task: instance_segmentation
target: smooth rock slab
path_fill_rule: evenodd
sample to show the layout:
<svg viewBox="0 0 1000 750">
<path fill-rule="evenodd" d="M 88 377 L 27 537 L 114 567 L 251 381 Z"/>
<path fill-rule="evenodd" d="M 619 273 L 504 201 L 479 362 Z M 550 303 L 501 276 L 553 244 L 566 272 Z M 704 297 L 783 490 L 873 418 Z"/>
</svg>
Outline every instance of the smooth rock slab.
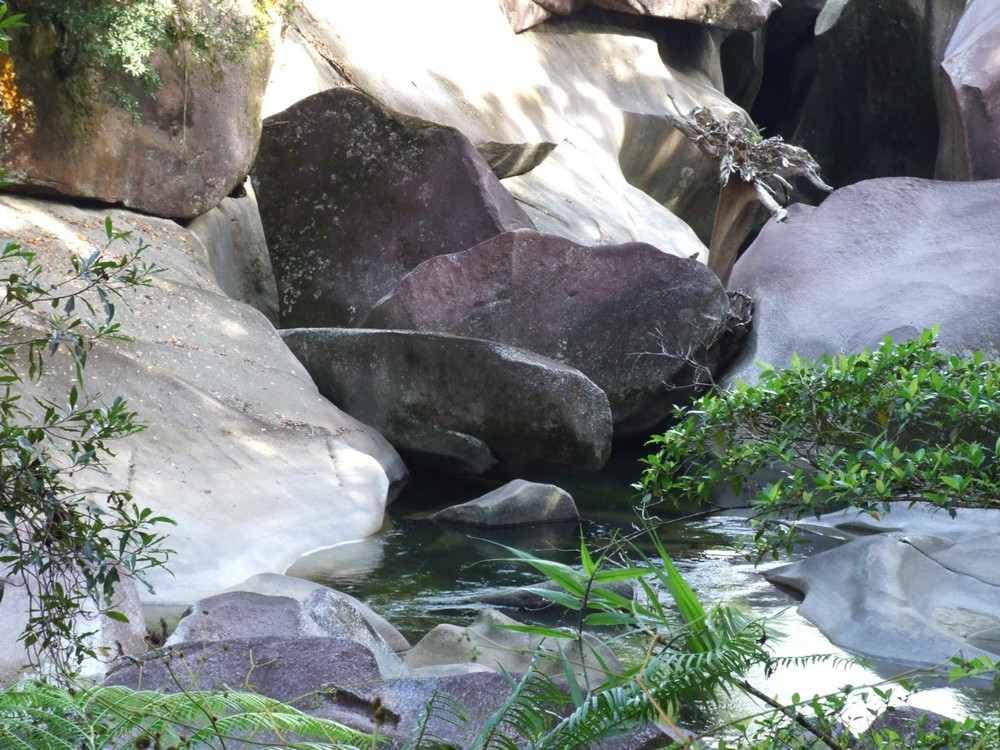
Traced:
<svg viewBox="0 0 1000 750">
<path fill-rule="evenodd" d="M 263 571 L 283 571 L 300 556 L 317 548 L 364 537 L 380 529 L 391 486 L 405 478 L 405 466 L 384 438 L 326 402 L 263 314 L 226 296 L 216 282 L 200 241 L 174 222 L 116 209 L 83 209 L 52 202 L 4 196 L 0 198 L 0 225 L 4 238 L 36 253 L 52 281 L 61 278 L 73 255 L 87 255 L 106 244 L 105 217 L 110 217 L 117 231 L 130 231 L 150 244 L 146 259 L 169 270 L 157 275 L 152 286 L 127 292 L 116 303 L 116 320 L 131 341 L 107 342 L 90 352 L 85 373 L 86 387 L 110 400 L 121 395 L 149 428 L 114 444 L 107 474 L 85 472 L 74 476 L 74 488 L 90 492 L 95 499 L 110 490 L 132 492 L 136 502 L 176 521 L 176 526 L 159 526 L 173 552 L 167 570 L 153 569 L 148 576 L 157 594 L 144 596 L 146 603 L 187 605 Z M 73 368 L 65 355 L 56 354 L 38 386 L 41 394 L 63 404 L 73 380 Z"/>
<path fill-rule="evenodd" d="M 793 351 L 806 358 L 878 346 L 887 334 L 899 341 L 915 337 L 922 329 L 940 324 L 940 340 L 944 349 L 964 355 L 978 349 L 995 359 L 1000 353 L 1000 322 L 985 312 L 1000 307 L 1000 245 L 996 241 L 1000 180 L 966 183 L 939 182 L 909 178 L 886 178 L 859 183 L 836 191 L 817 209 L 794 205 L 785 222 L 770 221 L 734 268 L 729 288 L 747 290 L 754 301 L 754 323 L 745 349 L 723 378 L 753 381 L 758 371 L 753 363 L 758 360 L 779 367 L 787 364 Z"/>
<path fill-rule="evenodd" d="M 579 513 L 570 494 L 555 485 L 534 483 L 523 480 L 514 480 L 477 499 L 441 510 L 430 516 L 430 520 L 481 527 L 505 527 L 564 521 L 574 521 L 579 519 Z"/>
<path fill-rule="evenodd" d="M 683 21 L 731 30 L 754 30 L 763 25 L 771 13 L 780 6 L 777 0 L 589 0 L 589 4 L 620 12 Z M 588 0 L 500 0 L 513 29 L 519 32 L 532 27 L 555 15 L 567 15 L 577 11 L 588 4 Z"/>
<path fill-rule="evenodd" d="M 982 541 L 953 541 L 929 535 L 887 534 L 861 538 L 796 563 L 764 572 L 767 579 L 802 592 L 805 597 L 798 611 L 816 625 L 834 644 L 858 653 L 903 665 L 931 666 L 943 663 L 951 656 L 960 654 L 966 658 L 984 655 L 994 658 L 1000 653 L 1000 586 L 951 569 L 956 556 L 989 568 L 996 560 L 981 557 Z M 1000 541 L 1000 534 L 992 534 L 990 541 L 994 549 Z M 947 530 L 948 518 L 940 518 L 938 523 Z M 950 553 L 943 560 L 939 554 L 943 551 Z"/>
<path fill-rule="evenodd" d="M 695 260 L 679 258 L 642 243 L 586 247 L 560 237 L 526 229 L 503 234 L 463 252 L 429 259 L 405 277 L 393 292 L 379 302 L 366 321 L 368 327 L 433 331 L 500 342 L 532 351 L 579 369 L 607 393 L 618 435 L 642 435 L 664 418 L 685 393 L 669 386 L 689 365 L 706 366 L 706 352 L 723 328 L 728 305 L 725 290 L 711 271 Z"/>
<path fill-rule="evenodd" d="M 462 433 L 481 443 L 498 460 L 500 473 L 517 474 L 548 469 L 596 469 L 603 465 L 610 451 L 611 418 L 606 396 L 594 383 L 574 369 L 532 353 L 493 342 L 422 332 L 325 328 L 282 331 L 282 338 L 311 374 L 322 394 L 350 414 L 377 429 L 401 450 L 419 459 L 427 450 L 426 435 L 438 432 Z M 450 455 L 429 455 L 446 468 Z"/>
<path fill-rule="evenodd" d="M 261 216 L 277 279 L 282 326 L 358 326 L 375 303 L 409 271 L 428 257 L 466 249 L 505 230 L 532 225 L 472 144 L 458 130 L 391 112 L 358 90 L 333 89 L 309 97 L 265 121 L 259 156 L 251 178 L 260 200 Z"/>
</svg>

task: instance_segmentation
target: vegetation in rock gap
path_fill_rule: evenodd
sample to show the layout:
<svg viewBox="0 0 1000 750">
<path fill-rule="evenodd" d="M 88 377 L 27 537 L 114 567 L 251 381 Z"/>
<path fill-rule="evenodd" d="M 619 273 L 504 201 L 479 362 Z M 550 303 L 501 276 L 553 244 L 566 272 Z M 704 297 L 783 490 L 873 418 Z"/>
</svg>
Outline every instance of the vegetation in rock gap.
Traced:
<svg viewBox="0 0 1000 750">
<path fill-rule="evenodd" d="M 104 400 L 85 391 L 83 376 L 89 350 L 101 340 L 121 338 L 113 299 L 125 289 L 148 284 L 157 269 L 140 258 L 145 247 L 140 240 L 133 248 L 129 233 L 117 232 L 109 219 L 106 224 L 107 247 L 97 247 L 90 256 L 75 257 L 66 278 L 50 283 L 31 251 L 9 242 L 0 251 L 0 571 L 0 598 L 15 587 L 23 589 L 29 603 L 28 621 L 21 638 L 35 666 L 45 663 L 63 678 L 74 673 L 85 658 L 98 656 L 83 623 L 102 614 L 113 619 L 125 619 L 112 605 L 115 586 L 123 575 L 141 576 L 143 570 L 163 564 L 167 553 L 152 526 L 163 519 L 135 503 L 128 492 L 112 492 L 99 499 L 71 487 L 82 471 L 100 471 L 112 450 L 112 441 L 143 428 L 122 399 Z M 56 357 L 75 374 L 75 380 L 58 401 L 43 397 L 37 389 Z"/>
<path fill-rule="evenodd" d="M 710 393 L 678 413 L 678 424 L 650 441 L 656 452 L 649 456 L 639 488 L 644 494 L 642 511 L 651 516 L 660 503 L 695 501 L 712 505 L 720 488 L 728 487 L 745 499 L 755 525 L 755 555 L 758 560 L 792 546 L 797 538 L 797 520 L 849 506 L 877 518 L 897 503 L 926 502 L 952 515 L 958 507 L 1000 507 L 1000 365 L 978 352 L 968 357 L 944 354 L 938 349 L 935 330 L 925 330 L 918 339 L 897 344 L 887 338 L 881 348 L 809 361 L 795 356 L 787 369 L 762 367 L 757 385 L 736 384 L 732 390 Z"/>
</svg>

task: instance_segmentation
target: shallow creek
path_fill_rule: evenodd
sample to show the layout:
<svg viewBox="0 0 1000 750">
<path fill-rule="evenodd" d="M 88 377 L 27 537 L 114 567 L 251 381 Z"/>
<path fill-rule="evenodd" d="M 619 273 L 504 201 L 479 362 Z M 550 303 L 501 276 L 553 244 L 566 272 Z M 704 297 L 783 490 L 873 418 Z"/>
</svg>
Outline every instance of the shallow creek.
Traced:
<svg viewBox="0 0 1000 750">
<path fill-rule="evenodd" d="M 438 623 L 468 624 L 485 605 L 474 598 L 483 592 L 535 583 L 540 579 L 529 567 L 504 560 L 506 553 L 496 542 L 570 564 L 576 563 L 580 531 L 595 545 L 618 529 L 632 528 L 634 495 L 630 487 L 642 471 L 635 452 L 618 452 L 602 473 L 550 479 L 573 494 L 584 520 L 579 524 L 557 524 L 515 529 L 477 530 L 438 526 L 424 517 L 437 509 L 483 495 L 498 483 L 430 477 L 416 478 L 392 507 L 383 532 L 363 541 L 331 548 L 301 559 L 287 572 L 314 580 L 362 598 L 414 642 Z M 734 551 L 735 542 L 748 531 L 744 518 L 734 515 L 684 520 L 684 511 L 677 510 L 678 520 L 667 526 L 661 536 L 675 563 L 706 605 L 730 602 L 759 617 L 773 617 L 783 637 L 774 644 L 775 654 L 782 656 L 829 654 L 849 658 L 796 612 L 796 598 L 766 582 L 755 567 Z M 788 701 L 795 692 L 805 697 L 832 692 L 847 684 L 864 685 L 902 672 L 904 668 L 892 664 L 846 665 L 833 660 L 800 667 L 784 667 L 766 680 L 763 674 L 751 675 L 751 682 L 765 693 Z M 958 717 L 997 712 L 1000 702 L 995 692 L 975 687 L 928 687 L 908 697 L 909 704 Z M 711 724 L 750 714 L 756 709 L 749 699 L 741 696 L 727 700 L 703 720 Z M 543 614 L 504 610 L 521 621 L 547 622 Z M 810 554 L 839 542 L 818 538 L 802 554 Z M 847 719 L 863 726 L 867 721 L 865 712 L 857 705 Z M 900 687 L 894 694 L 907 695 Z"/>
</svg>

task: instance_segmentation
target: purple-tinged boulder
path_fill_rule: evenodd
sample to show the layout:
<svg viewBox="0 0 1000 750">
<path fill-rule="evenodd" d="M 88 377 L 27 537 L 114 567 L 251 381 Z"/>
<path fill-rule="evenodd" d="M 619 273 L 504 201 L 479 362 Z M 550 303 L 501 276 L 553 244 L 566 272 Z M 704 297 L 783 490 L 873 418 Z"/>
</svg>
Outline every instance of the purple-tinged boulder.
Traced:
<svg viewBox="0 0 1000 750">
<path fill-rule="evenodd" d="M 644 243 L 587 247 L 557 236 L 524 230 L 505 233 L 466 251 L 431 259 L 414 270 L 374 309 L 365 324 L 369 327 L 431 331 L 500 342 L 532 351 L 578 369 L 607 393 L 618 436 L 643 434 L 669 414 L 670 408 L 686 392 L 670 388 L 673 380 L 690 376 L 689 366 L 706 368 L 706 352 L 724 327 L 728 305 L 725 290 L 711 271 L 692 259 L 679 258 Z"/>
<path fill-rule="evenodd" d="M 986 312 L 1000 307 L 1000 246 L 996 241 L 1000 200 L 1000 180 L 965 183 L 941 182 L 911 178 L 886 178 L 859 183 L 836 191 L 818 208 L 793 205 L 785 222 L 770 221 L 734 268 L 730 288 L 747 290 L 755 301 L 754 322 L 746 347 L 723 379 L 755 381 L 757 360 L 779 367 L 787 364 L 793 352 L 808 358 L 878 346 L 887 334 L 897 341 L 912 338 L 925 328 L 940 324 L 940 341 L 946 349 L 960 354 L 982 349 L 989 358 L 1000 356 L 1000 323 Z"/>
<path fill-rule="evenodd" d="M 941 132 L 936 174 L 940 179 L 973 180 L 1000 178 L 1000 57 L 996 54 L 1000 46 L 1000 7 L 992 0 L 970 0 L 944 52 L 944 60 L 939 70 L 942 105 Z"/>
<path fill-rule="evenodd" d="M 532 225 L 475 148 L 458 130 L 391 112 L 360 91 L 333 88 L 310 97 L 265 121 L 259 156 L 252 178 L 260 201 L 261 216 L 277 279 L 282 326 L 352 326 L 361 323 L 373 305 L 413 268 L 431 256 L 463 250 L 506 230 Z"/>
<path fill-rule="evenodd" d="M 402 331 L 327 328 L 283 330 L 282 337 L 313 378 L 321 393 L 350 415 L 374 427 L 412 461 L 432 464 L 438 469 L 479 474 L 494 468 L 501 474 L 516 475 L 555 469 L 596 469 L 602 467 L 610 452 L 611 417 L 606 396 L 597 386 L 577 370 L 531 352 L 492 342 L 433 333 Z"/>
</svg>

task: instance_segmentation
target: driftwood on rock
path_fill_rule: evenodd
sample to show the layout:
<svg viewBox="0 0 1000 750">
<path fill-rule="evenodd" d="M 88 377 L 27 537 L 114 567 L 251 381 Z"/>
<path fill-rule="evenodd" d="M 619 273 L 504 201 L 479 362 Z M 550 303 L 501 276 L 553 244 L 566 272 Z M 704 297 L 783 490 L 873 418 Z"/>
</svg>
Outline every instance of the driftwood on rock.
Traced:
<svg viewBox="0 0 1000 750">
<path fill-rule="evenodd" d="M 671 122 L 707 156 L 719 162 L 719 174 L 722 187 L 710 245 L 709 267 L 717 274 L 723 283 L 727 283 L 740 246 L 755 223 L 762 207 L 779 220 L 785 219 L 786 212 L 781 203 L 793 192 L 792 180 L 801 177 L 825 192 L 833 189 L 818 176 L 819 165 L 806 150 L 787 143 L 779 136 L 763 139 L 741 113 L 734 112 L 723 118 L 709 108 L 697 107 L 685 114 L 667 115 Z"/>
</svg>

